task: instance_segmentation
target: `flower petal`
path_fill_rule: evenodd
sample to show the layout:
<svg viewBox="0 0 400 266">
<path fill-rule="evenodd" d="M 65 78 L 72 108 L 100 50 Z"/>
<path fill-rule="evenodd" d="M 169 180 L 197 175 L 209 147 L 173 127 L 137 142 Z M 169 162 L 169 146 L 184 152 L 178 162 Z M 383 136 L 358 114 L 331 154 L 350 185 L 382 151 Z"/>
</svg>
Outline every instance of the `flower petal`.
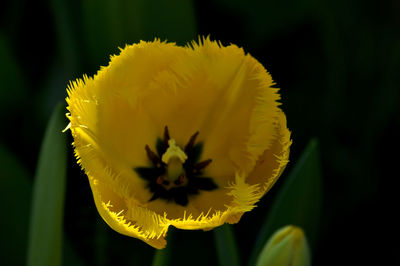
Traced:
<svg viewBox="0 0 400 266">
<path fill-rule="evenodd" d="M 257 184 L 263 184 L 261 188 L 262 194 L 263 195 L 270 189 L 282 173 L 286 166 L 289 161 L 288 159 L 289 157 L 290 146 L 292 142 L 290 138 L 291 134 L 286 125 L 286 118 L 285 114 L 281 111 L 279 111 L 279 115 L 277 120 L 274 124 L 276 128 L 276 134 L 277 136 L 276 141 L 274 141 L 269 149 L 267 149 L 259 159 L 254 169 L 249 175 L 246 180 L 250 185 Z"/>
<path fill-rule="evenodd" d="M 163 224 L 156 220 L 158 219 L 157 214 L 141 213 L 139 209 L 137 217 L 133 217 L 132 212 L 132 205 L 128 208 L 123 200 L 107 186 L 90 176 L 89 177 L 90 183 L 96 206 L 102 218 L 111 228 L 120 233 L 129 236 L 141 239 L 148 244 L 158 249 L 164 248 L 166 244 L 165 238 L 164 238 L 168 229 L 168 224 Z M 131 220 L 132 218 L 136 218 L 137 220 Z M 152 217 L 153 219 L 148 219 L 148 217 Z M 146 220 L 144 223 L 142 219 Z"/>
<path fill-rule="evenodd" d="M 274 123 L 276 131 L 277 139 L 272 144 L 270 148 L 265 151 L 258 161 L 252 172 L 245 178 L 237 174 L 235 182 L 231 186 L 231 190 L 230 195 L 234 196 L 234 201 L 229 205 L 232 206 L 232 214 L 227 218 L 227 222 L 232 223 L 237 223 L 240 219 L 244 212 L 250 211 L 255 207 L 255 203 L 272 187 L 283 171 L 288 162 L 289 150 L 291 144 L 290 133 L 286 126 L 286 118 L 283 112 L 280 110 L 278 120 Z"/>
</svg>

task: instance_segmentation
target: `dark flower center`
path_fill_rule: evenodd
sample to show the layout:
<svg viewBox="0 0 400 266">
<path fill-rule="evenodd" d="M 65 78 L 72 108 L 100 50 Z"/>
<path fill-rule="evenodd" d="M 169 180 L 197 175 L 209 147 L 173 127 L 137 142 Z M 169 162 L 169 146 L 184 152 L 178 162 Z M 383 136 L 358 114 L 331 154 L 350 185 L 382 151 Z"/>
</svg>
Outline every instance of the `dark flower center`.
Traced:
<svg viewBox="0 0 400 266">
<path fill-rule="evenodd" d="M 158 138 L 156 142 L 156 152 L 153 152 L 147 144 L 145 148 L 146 153 L 152 165 L 148 167 L 135 167 L 134 170 L 140 177 L 148 182 L 147 186 L 153 194 L 149 201 L 155 200 L 159 198 L 169 202 L 174 200 L 176 204 L 184 206 L 188 205 L 189 196 L 199 194 L 199 190 L 211 191 L 218 188 L 212 178 L 203 176 L 204 170 L 212 161 L 211 159 L 200 161 L 203 146 L 202 142 L 196 143 L 196 139 L 199 133 L 193 134 L 184 148 L 184 153 L 179 147 L 175 146 L 175 141 L 170 138 L 167 125 L 164 130 L 163 139 Z M 184 158 L 176 156 L 174 157 L 175 154 L 186 156 Z"/>
</svg>

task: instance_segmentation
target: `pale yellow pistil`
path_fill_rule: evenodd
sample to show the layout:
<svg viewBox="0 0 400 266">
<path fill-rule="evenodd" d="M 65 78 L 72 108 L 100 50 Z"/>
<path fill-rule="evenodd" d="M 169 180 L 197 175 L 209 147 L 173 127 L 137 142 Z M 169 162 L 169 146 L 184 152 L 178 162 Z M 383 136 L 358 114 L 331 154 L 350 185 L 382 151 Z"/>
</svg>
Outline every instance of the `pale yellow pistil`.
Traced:
<svg viewBox="0 0 400 266">
<path fill-rule="evenodd" d="M 174 139 L 170 139 L 168 142 L 169 147 L 166 151 L 162 156 L 161 160 L 166 164 L 167 164 L 167 175 L 166 177 L 168 181 L 173 182 L 179 179 L 182 174 L 184 174 L 183 163 L 187 160 L 187 156 L 184 152 L 180 147 L 176 145 L 176 143 Z"/>
</svg>

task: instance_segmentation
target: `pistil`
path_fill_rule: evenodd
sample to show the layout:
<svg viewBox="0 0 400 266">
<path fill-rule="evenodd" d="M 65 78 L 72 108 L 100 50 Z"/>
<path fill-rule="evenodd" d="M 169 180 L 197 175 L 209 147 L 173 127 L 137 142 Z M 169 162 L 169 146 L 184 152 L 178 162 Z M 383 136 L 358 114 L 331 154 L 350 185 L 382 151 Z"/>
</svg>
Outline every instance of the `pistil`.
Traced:
<svg viewBox="0 0 400 266">
<path fill-rule="evenodd" d="M 178 146 L 177 147 L 175 140 L 171 138 L 168 142 L 169 147 L 166 151 L 162 156 L 161 160 L 166 164 L 167 164 L 167 176 L 166 176 L 168 181 L 173 182 L 178 179 L 184 174 L 184 170 L 183 165 L 187 158 L 187 156 L 183 150 Z"/>
</svg>

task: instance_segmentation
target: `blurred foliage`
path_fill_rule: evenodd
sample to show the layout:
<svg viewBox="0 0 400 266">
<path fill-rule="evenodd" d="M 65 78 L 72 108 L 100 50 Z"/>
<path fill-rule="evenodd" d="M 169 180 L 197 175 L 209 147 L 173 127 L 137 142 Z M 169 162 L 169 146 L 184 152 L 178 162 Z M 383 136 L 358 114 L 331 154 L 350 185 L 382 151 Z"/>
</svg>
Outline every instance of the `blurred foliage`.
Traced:
<svg viewBox="0 0 400 266">
<path fill-rule="evenodd" d="M 240 253 L 237 246 L 232 225 L 226 224 L 213 230 L 214 234 L 215 245 L 217 252 L 219 265 L 224 266 L 236 266 L 240 265 Z"/>
<path fill-rule="evenodd" d="M 255 242 L 249 262 L 249 265 L 255 265 L 258 255 L 261 251 L 265 243 L 275 231 L 284 226 L 289 224 L 301 227 L 305 232 L 310 242 L 312 251 L 315 249 L 319 233 L 321 216 L 321 209 L 323 201 L 322 196 L 322 180 L 318 141 L 314 139 L 310 141 L 306 148 L 287 177 L 283 180 L 283 184 L 280 188 L 265 219 Z"/>
<path fill-rule="evenodd" d="M 271 1 L 208 0 L 198 1 L 177 0 L 137 1 L 51 0 L 45 1 L 5 0 L 0 11 L 0 110 L 2 120 L 0 133 L 1 177 L 1 203 L 8 219 L 2 219 L 1 264 L 18 265 L 25 260 L 24 253 L 15 254 L 15 246 L 25 251 L 29 216 L 29 201 L 37 159 L 45 126 L 56 103 L 65 98 L 67 82 L 86 74 L 91 75 L 108 62 L 110 55 L 118 53 L 118 48 L 142 39 L 151 40 L 158 37 L 183 44 L 197 38 L 197 34 L 210 35 L 224 44 L 235 43 L 243 47 L 263 64 L 272 75 L 281 91 L 283 106 L 293 138 L 291 162 L 281 179 L 252 212 L 244 215 L 240 223 L 233 227 L 237 239 L 242 264 L 247 261 L 263 220 L 279 192 L 289 178 L 287 174 L 296 163 L 311 137 L 318 137 L 320 144 L 324 197 L 320 235 L 316 240 L 313 256 L 316 265 L 400 264 L 397 254 L 400 245 L 393 240 L 400 236 L 397 226 L 400 220 L 392 215 L 397 208 L 396 163 L 397 156 L 389 156 L 400 148 L 397 139 L 399 130 L 400 38 L 400 6 L 398 1 L 327 0 Z M 67 237 L 85 265 L 150 265 L 154 251 L 143 243 L 115 233 L 100 220 L 94 205 L 87 179 L 76 164 L 70 149 L 64 225 Z M 172 255 L 177 265 L 185 265 L 189 260 L 197 266 L 218 259 L 212 243 L 212 232 L 179 232 L 175 234 Z M 387 243 L 378 246 L 371 243 Z"/>
<path fill-rule="evenodd" d="M 27 99 L 25 95 L 27 89 L 24 83 L 20 67 L 10 46 L 9 40 L 0 32 L 0 57 L 2 60 L 2 65 L 0 73 L 0 79 L 3 85 L 2 86 L 6 85 L 9 87 L 6 89 L 0 89 L 0 106 L 1 120 L 6 119 L 6 114 L 20 112 L 19 106 L 14 103 L 20 102 L 24 103 Z"/>
<path fill-rule="evenodd" d="M 171 228 L 170 230 L 169 228 L 168 234 L 166 238 L 167 242 L 168 243 L 164 249 L 160 250 L 155 250 L 152 263 L 151 265 L 154 266 L 164 266 L 175 265 L 174 258 L 172 255 L 173 249 L 174 249 L 176 245 L 176 241 L 174 241 L 175 228 Z"/>
<path fill-rule="evenodd" d="M 28 172 L 18 159 L 8 150 L 0 144 L 0 160 L 2 164 L 2 169 L 0 179 L 0 207 L 7 212 L 0 221 L 0 233 L 1 237 L 0 246 L 0 263 L 3 265 L 23 265 L 26 259 L 29 219 L 30 213 L 31 181 Z"/>
<path fill-rule="evenodd" d="M 100 65 L 106 65 L 110 59 L 106 55 L 119 53 L 118 47 L 123 48 L 126 44 L 130 44 L 142 40 L 152 40 L 156 37 L 164 40 L 166 39 L 185 45 L 187 41 L 196 38 L 196 34 L 193 3 L 187 0 L 177 0 L 173 1 L 163 0 L 154 1 L 140 0 L 132 1 L 124 0 L 114 1 L 104 0 L 98 1 L 88 0 L 84 0 L 82 4 L 82 12 L 83 16 L 82 20 L 84 39 L 87 49 L 88 56 L 92 66 L 97 68 Z"/>
<path fill-rule="evenodd" d="M 62 264 L 62 247 L 63 231 L 64 205 L 66 181 L 67 159 L 66 138 L 65 134 L 61 134 L 65 122 L 64 111 L 64 105 L 58 104 L 53 112 L 45 133 L 40 151 L 35 177 L 33 189 L 30 223 L 27 266 L 41 266 L 48 265 L 57 266 Z"/>
</svg>

